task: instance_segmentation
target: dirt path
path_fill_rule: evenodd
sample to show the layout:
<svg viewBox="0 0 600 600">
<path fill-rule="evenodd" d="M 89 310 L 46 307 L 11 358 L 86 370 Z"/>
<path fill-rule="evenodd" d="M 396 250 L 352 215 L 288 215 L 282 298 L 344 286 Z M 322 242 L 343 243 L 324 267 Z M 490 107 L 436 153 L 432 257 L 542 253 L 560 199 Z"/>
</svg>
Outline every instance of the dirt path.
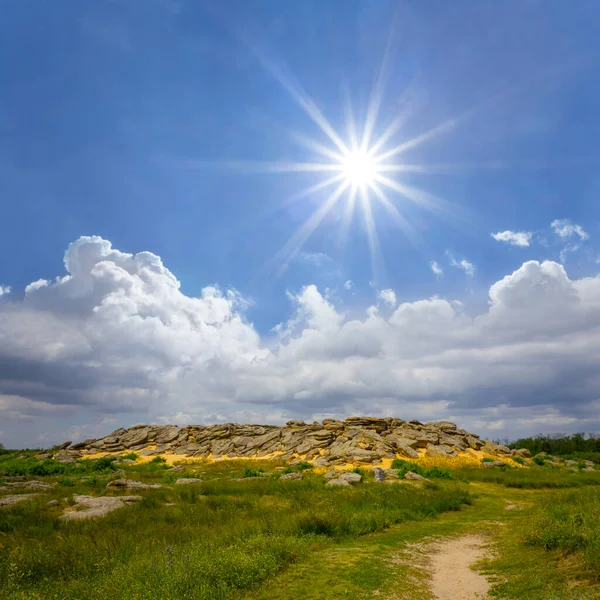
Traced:
<svg viewBox="0 0 600 600">
<path fill-rule="evenodd" d="M 458 538 L 451 538 L 432 543 L 428 548 L 429 552 L 428 561 L 431 574 L 431 589 L 437 600 L 483 600 L 488 598 L 489 584 L 486 578 L 474 571 L 471 566 L 485 556 L 485 537 L 477 535 L 468 535 Z"/>
</svg>

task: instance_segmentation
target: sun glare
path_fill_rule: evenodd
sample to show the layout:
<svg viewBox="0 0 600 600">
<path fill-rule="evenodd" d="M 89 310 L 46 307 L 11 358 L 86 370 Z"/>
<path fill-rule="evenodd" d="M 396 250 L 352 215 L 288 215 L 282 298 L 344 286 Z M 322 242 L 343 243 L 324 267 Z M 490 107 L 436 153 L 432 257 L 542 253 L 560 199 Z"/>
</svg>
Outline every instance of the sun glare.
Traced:
<svg viewBox="0 0 600 600">
<path fill-rule="evenodd" d="M 252 48 L 266 70 L 272 74 L 294 101 L 313 122 L 324 136 L 324 143 L 297 132 L 291 133 L 292 140 L 313 152 L 312 160 L 305 162 L 279 161 L 260 162 L 250 161 L 232 161 L 225 163 L 228 167 L 245 172 L 258 172 L 275 174 L 292 173 L 311 173 L 317 177 L 315 183 L 290 195 L 283 204 L 287 206 L 302 199 L 320 198 L 313 211 L 269 262 L 269 267 L 278 271 L 285 266 L 332 211 L 338 211 L 340 227 L 339 236 L 340 245 L 344 244 L 356 210 L 362 214 L 372 260 L 374 266 L 379 245 L 376 224 L 379 210 L 383 210 L 386 220 L 394 222 L 416 246 L 420 243 L 418 232 L 414 230 L 403 210 L 408 202 L 425 209 L 443 214 L 445 218 L 455 218 L 456 206 L 402 180 L 405 173 L 421 174 L 450 168 L 454 165 L 409 164 L 399 159 L 401 155 L 453 129 L 463 116 L 452 118 L 414 137 L 398 139 L 410 113 L 409 109 L 399 111 L 379 135 L 375 135 L 385 81 L 386 68 L 394 26 L 386 50 L 362 123 L 355 122 L 349 96 L 346 103 L 346 135 L 335 130 L 315 102 L 292 76 L 254 46 Z M 396 202 L 397 197 L 402 200 L 402 205 Z"/>
<path fill-rule="evenodd" d="M 341 171 L 346 182 L 354 187 L 364 188 L 370 187 L 375 183 L 377 174 L 377 161 L 366 153 L 361 151 L 355 151 L 344 157 L 341 162 Z"/>
</svg>

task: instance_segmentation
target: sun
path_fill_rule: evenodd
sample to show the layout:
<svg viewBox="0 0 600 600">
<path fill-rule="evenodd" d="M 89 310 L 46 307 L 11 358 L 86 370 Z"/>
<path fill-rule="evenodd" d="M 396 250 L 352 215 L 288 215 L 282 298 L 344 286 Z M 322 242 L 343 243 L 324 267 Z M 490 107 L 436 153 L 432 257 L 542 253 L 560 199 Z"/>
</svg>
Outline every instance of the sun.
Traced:
<svg viewBox="0 0 600 600">
<path fill-rule="evenodd" d="M 287 207 L 302 200 L 311 202 L 314 209 L 267 264 L 265 268 L 278 272 L 293 259 L 308 239 L 333 211 L 335 219 L 328 221 L 339 223 L 338 246 L 343 248 L 356 211 L 361 213 L 371 255 L 373 270 L 379 253 L 379 243 L 376 224 L 379 218 L 397 225 L 415 246 L 423 246 L 418 230 L 412 226 L 408 216 L 408 204 L 440 214 L 445 218 L 456 218 L 458 207 L 409 182 L 408 176 L 451 171 L 456 165 L 409 164 L 400 156 L 439 136 L 452 131 L 463 116 L 452 117 L 413 137 L 402 137 L 402 131 L 413 113 L 410 107 L 397 111 L 385 127 L 381 128 L 378 123 L 385 80 L 391 35 L 361 123 L 355 120 L 349 95 L 345 103 L 345 127 L 337 131 L 324 115 L 319 107 L 292 75 L 256 47 L 251 48 L 264 67 L 279 83 L 323 135 L 320 141 L 301 132 L 289 131 L 292 141 L 312 152 L 311 157 L 305 162 L 275 160 L 266 162 L 238 160 L 217 164 L 244 173 L 295 174 L 311 174 L 317 180 L 305 188 L 294 192 L 282 201 L 282 206 Z M 214 168 L 215 163 L 203 161 L 186 161 L 193 168 Z"/>
<path fill-rule="evenodd" d="M 365 152 L 358 150 L 345 155 L 340 162 L 340 168 L 344 181 L 355 188 L 366 188 L 371 187 L 375 184 L 378 173 L 378 164 L 376 159 L 370 156 Z"/>
</svg>

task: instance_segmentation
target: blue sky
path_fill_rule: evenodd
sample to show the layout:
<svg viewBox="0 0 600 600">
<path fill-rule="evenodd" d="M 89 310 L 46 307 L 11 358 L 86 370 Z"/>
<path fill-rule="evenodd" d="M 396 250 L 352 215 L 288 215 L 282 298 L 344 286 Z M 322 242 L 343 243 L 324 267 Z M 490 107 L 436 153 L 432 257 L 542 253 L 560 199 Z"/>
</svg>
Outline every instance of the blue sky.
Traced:
<svg viewBox="0 0 600 600">
<path fill-rule="evenodd" d="M 598 266 L 600 51 L 596 33 L 600 9 L 595 2 L 368 2 L 198 2 L 171 0 L 42 3 L 10 0 L 0 23 L 0 201 L 0 413 L 6 445 L 49 443 L 64 437 L 94 435 L 141 420 L 282 420 L 357 411 L 451 418 L 497 435 L 546 430 L 596 429 L 594 385 L 586 366 L 595 361 L 595 340 L 580 341 L 562 357 L 561 400 L 548 398 L 544 381 L 548 348 L 532 350 L 509 390 L 499 352 L 529 347 L 537 335 L 567 349 L 575 330 L 565 332 L 561 320 L 573 307 L 576 332 L 594 330 Z M 336 147 L 289 90 L 301 88 L 347 145 L 349 104 L 362 131 L 379 75 L 383 90 L 372 139 L 377 140 L 395 119 L 404 118 L 384 147 L 412 146 L 385 163 L 421 168 L 390 173 L 400 184 L 426 192 L 435 210 L 389 190 L 389 198 L 408 224 L 411 236 L 397 224 L 371 191 L 366 192 L 380 248 L 373 258 L 364 214 L 356 210 L 345 240 L 340 237 L 349 194 L 345 193 L 302 244 L 289 244 L 303 224 L 326 202 L 332 187 L 291 202 L 292 196 L 330 176 L 312 172 L 272 173 L 273 163 L 323 163 L 324 157 L 297 140 L 303 135 L 334 151 Z M 520 312 L 495 323 L 497 333 L 521 318 L 526 304 L 549 328 L 489 346 L 490 387 L 445 360 L 485 333 L 477 317 L 494 321 L 505 308 Z M 437 340 L 446 354 L 423 349 L 423 362 L 391 375 L 387 389 L 377 391 L 366 374 L 399 363 L 398 340 L 440 336 L 436 318 L 453 309 L 452 339 Z M 93 319 L 123 301 L 113 323 L 131 319 L 147 328 L 157 318 L 170 332 L 166 338 L 133 328 L 121 342 Z M 388 327 L 424 302 L 434 311 L 416 331 L 382 329 L 368 319 L 379 319 Z M 353 351 L 320 348 L 315 336 L 345 344 L 348 322 L 379 332 L 360 332 Z M 180 346 L 180 321 L 185 318 L 198 343 Z M 262 389 L 238 362 L 261 363 Z M 551 312 L 547 293 L 573 288 Z M 160 279 L 137 296 L 146 268 Z M 309 378 L 289 385 L 293 364 Z M 71 271 L 65 271 L 64 254 L 71 243 Z M 329 370 L 319 374 L 315 364 L 325 361 Z M 518 420 L 530 422 L 522 431 L 513 429 Z M 174 300 L 172 277 L 181 284 Z M 369 338 L 378 350 L 360 347 Z"/>
</svg>

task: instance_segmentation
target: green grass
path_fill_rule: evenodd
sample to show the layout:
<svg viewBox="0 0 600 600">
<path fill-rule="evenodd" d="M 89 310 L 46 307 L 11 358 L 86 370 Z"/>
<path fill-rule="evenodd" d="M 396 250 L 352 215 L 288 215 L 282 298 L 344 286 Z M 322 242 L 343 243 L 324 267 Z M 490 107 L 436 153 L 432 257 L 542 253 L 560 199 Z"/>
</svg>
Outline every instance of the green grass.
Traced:
<svg viewBox="0 0 600 600">
<path fill-rule="evenodd" d="M 401 478 L 408 472 L 413 472 L 429 479 L 433 478 L 436 479 L 453 479 L 453 471 L 448 468 L 435 466 L 431 467 L 425 467 L 413 462 L 400 459 L 395 459 L 392 463 L 392 468 L 397 470 L 400 478 Z"/>
<path fill-rule="evenodd" d="M 284 481 L 270 477 L 235 481 L 243 467 L 258 472 L 261 463 L 249 461 L 229 461 L 210 465 L 195 463 L 177 476 L 201 476 L 204 482 L 187 486 L 165 485 L 160 489 L 143 492 L 143 500 L 96 521 L 65 522 L 57 519 L 74 494 L 115 495 L 122 493 L 105 487 L 112 474 L 99 472 L 45 478 L 55 483 L 52 491 L 11 507 L 0 509 L 0 598 L 12 600 L 38 598 L 58 600 L 227 599 L 272 578 L 283 569 L 323 549 L 406 522 L 425 521 L 447 511 L 456 511 L 473 500 L 466 487 L 452 482 L 422 486 L 368 484 L 351 488 L 329 488 L 323 478 L 306 470 L 304 480 Z M 162 463 L 125 466 L 126 476 L 145 481 L 160 481 L 167 476 Z M 47 506 L 50 499 L 60 500 L 60 507 Z"/>
<path fill-rule="evenodd" d="M 592 485 L 600 485 L 600 471 L 592 472 L 580 472 L 576 473 L 560 468 L 537 467 L 522 469 L 489 469 L 467 468 L 458 469 L 454 471 L 455 476 L 462 481 L 494 483 L 510 488 L 533 489 L 556 488 L 571 488 Z"/>
<path fill-rule="evenodd" d="M 32 456 L 22 459 L 17 458 L 14 453 L 11 453 L 0 456 L 0 478 L 3 476 L 30 476 L 37 477 L 67 475 L 82 475 L 94 473 L 109 473 L 114 471 L 117 467 L 113 464 L 116 459 L 112 457 L 94 460 L 84 459 L 71 464 L 64 464 L 52 459 L 38 460 Z"/>
<path fill-rule="evenodd" d="M 588 567 L 594 571 L 596 578 L 600 580 L 600 490 L 596 488 L 573 492 L 564 493 L 545 501 L 531 520 L 525 538 L 528 544 L 539 546 L 547 550 L 557 549 L 571 553 L 580 553 Z"/>
</svg>

